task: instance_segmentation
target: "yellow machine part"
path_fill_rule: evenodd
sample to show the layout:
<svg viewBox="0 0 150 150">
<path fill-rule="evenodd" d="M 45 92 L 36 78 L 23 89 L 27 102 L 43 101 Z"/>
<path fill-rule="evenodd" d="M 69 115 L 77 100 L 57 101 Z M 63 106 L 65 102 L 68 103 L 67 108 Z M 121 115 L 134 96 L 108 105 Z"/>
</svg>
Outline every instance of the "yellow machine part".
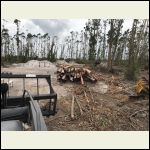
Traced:
<svg viewBox="0 0 150 150">
<path fill-rule="evenodd" d="M 135 89 L 137 94 L 142 94 L 140 93 L 144 92 L 148 93 L 149 91 L 149 85 L 147 80 L 141 79 L 138 81 L 137 82 L 135 86 Z"/>
</svg>

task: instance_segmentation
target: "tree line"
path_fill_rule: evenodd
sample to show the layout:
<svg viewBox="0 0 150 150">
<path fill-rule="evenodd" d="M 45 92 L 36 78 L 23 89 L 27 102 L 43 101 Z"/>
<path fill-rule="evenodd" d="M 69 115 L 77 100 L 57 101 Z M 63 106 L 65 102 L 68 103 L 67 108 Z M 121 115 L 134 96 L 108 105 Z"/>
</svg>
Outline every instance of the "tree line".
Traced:
<svg viewBox="0 0 150 150">
<path fill-rule="evenodd" d="M 50 61 L 54 61 L 57 59 L 61 59 L 80 60 L 92 63 L 96 60 L 107 61 L 107 70 L 110 71 L 113 69 L 113 64 L 118 65 L 122 64 L 126 65 L 127 69 L 126 75 L 128 79 L 134 79 L 137 72 L 139 68 L 149 66 L 149 20 L 145 19 L 140 20 L 138 19 L 133 19 L 132 26 L 128 30 L 123 31 L 124 19 L 89 19 L 85 24 L 84 28 L 80 32 L 72 31 L 69 33 L 70 35 L 66 37 L 62 43 L 59 43 L 58 36 L 51 36 L 47 33 L 43 34 L 39 33 L 35 34 L 27 33 L 27 35 L 21 31 L 20 25 L 21 21 L 15 18 L 14 22 L 16 25 L 16 33 L 13 37 L 9 35 L 9 30 L 2 26 L 1 35 L 1 52 L 3 60 L 8 61 L 12 60 L 13 57 L 18 61 L 33 59 L 37 59 L 41 58 L 46 59 Z"/>
</svg>

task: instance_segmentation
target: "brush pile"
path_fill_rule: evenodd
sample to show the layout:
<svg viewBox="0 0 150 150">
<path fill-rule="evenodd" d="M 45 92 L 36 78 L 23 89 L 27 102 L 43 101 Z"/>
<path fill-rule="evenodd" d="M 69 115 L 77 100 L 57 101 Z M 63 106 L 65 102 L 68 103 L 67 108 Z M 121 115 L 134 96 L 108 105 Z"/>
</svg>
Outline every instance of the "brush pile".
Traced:
<svg viewBox="0 0 150 150">
<path fill-rule="evenodd" d="M 84 82 L 85 81 L 89 81 L 93 82 L 93 83 L 97 81 L 97 78 L 93 75 L 91 70 L 87 69 L 82 66 L 83 67 L 79 66 L 71 65 L 72 66 L 68 65 L 60 65 L 57 70 L 57 79 L 60 81 L 64 81 L 62 82 L 68 81 L 75 82 L 80 81 L 83 86 Z"/>
</svg>

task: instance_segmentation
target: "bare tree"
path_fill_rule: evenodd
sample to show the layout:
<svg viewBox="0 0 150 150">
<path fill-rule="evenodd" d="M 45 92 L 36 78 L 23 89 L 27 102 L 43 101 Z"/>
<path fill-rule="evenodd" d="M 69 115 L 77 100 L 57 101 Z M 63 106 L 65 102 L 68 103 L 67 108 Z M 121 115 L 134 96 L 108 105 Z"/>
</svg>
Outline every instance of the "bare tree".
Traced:
<svg viewBox="0 0 150 150">
<path fill-rule="evenodd" d="M 95 60 L 96 56 L 96 51 L 95 47 L 97 43 L 97 37 L 99 33 L 98 32 L 99 27 L 100 25 L 100 21 L 102 20 L 98 19 L 93 19 L 91 20 L 89 19 L 87 24 L 85 28 L 86 29 L 84 30 L 88 32 L 90 36 L 89 41 L 89 60 L 93 60 L 91 61 Z"/>
<path fill-rule="evenodd" d="M 136 38 L 137 26 L 139 22 L 138 19 L 134 19 L 133 22 L 132 28 L 129 35 L 129 42 L 128 46 L 129 50 L 129 59 L 128 64 L 127 75 L 126 73 L 127 78 L 132 80 L 135 79 L 136 66 L 135 65 L 135 53 L 136 45 L 135 40 Z"/>
<path fill-rule="evenodd" d="M 17 28 L 16 36 L 17 48 L 17 57 L 19 60 L 19 26 L 21 21 L 17 19 L 15 19 L 14 22 L 16 24 Z"/>
</svg>

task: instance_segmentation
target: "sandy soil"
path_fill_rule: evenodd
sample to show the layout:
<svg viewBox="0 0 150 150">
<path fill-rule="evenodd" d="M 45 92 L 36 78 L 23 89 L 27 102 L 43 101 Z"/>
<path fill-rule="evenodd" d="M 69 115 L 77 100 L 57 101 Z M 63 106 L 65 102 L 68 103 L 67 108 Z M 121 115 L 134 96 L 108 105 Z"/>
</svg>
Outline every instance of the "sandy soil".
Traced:
<svg viewBox="0 0 150 150">
<path fill-rule="evenodd" d="M 47 61 L 41 61 L 40 68 L 39 66 L 39 62 L 37 61 L 32 60 L 24 64 L 14 64 L 10 66 L 7 68 L 1 68 L 1 72 L 11 72 L 17 74 L 37 74 L 35 75 L 42 74 L 51 75 L 52 86 L 56 92 L 57 90 L 58 98 L 62 96 L 67 96 L 67 91 L 65 88 L 73 87 L 72 86 L 72 84 L 67 84 L 65 87 L 63 86 L 58 82 L 57 81 L 55 71 L 56 73 L 57 69 L 56 65 L 51 63 Z M 10 88 L 10 96 L 15 96 L 13 95 L 19 96 L 17 95 L 22 95 L 23 85 L 23 81 L 20 79 L 11 79 L 13 82 L 13 88 Z M 36 84 L 36 80 L 32 79 L 26 79 L 26 84 L 25 88 L 31 92 L 32 94 L 36 94 L 37 92 Z M 39 81 L 39 93 L 42 94 L 46 94 L 49 90 L 48 85 L 46 81 L 47 80 L 41 79 Z M 45 66 L 44 68 L 44 63 L 42 62 L 45 62 Z M 7 79 L 3 80 L 6 81 L 7 81 Z"/>
</svg>

